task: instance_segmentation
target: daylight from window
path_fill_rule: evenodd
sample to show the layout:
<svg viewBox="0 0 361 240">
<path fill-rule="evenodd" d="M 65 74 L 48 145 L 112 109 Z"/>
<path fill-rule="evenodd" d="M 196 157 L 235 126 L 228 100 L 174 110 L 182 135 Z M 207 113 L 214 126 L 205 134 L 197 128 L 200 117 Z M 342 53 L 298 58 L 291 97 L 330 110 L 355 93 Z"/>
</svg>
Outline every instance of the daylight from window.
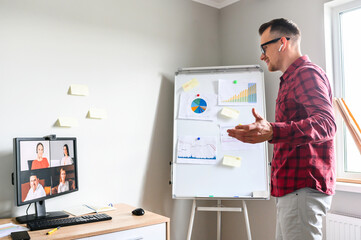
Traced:
<svg viewBox="0 0 361 240">
<path fill-rule="evenodd" d="M 341 24 L 341 34 L 342 54 L 343 64 L 344 90 L 344 98 L 349 108 L 359 125 L 361 125 L 361 76 L 360 72 L 361 68 L 361 62 L 360 58 L 361 54 L 361 47 L 360 43 L 361 35 L 361 29 L 358 24 L 361 23 L 361 7 L 350 11 L 344 12 L 340 14 Z M 346 159 L 345 164 L 345 170 L 348 172 L 361 172 L 361 155 L 356 146 L 350 134 L 347 129 L 346 134 L 345 155 Z"/>
</svg>

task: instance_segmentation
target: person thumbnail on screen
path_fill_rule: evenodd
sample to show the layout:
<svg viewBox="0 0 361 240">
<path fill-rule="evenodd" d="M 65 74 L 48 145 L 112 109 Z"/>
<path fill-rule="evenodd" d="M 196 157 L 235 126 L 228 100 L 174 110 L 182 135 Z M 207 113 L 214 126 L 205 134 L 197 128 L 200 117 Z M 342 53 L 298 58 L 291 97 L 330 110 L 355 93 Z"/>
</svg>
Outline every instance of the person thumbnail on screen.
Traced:
<svg viewBox="0 0 361 240">
<path fill-rule="evenodd" d="M 29 182 L 30 188 L 28 192 L 24 201 L 27 201 L 43 197 L 47 196 L 43 186 L 39 183 L 39 179 L 37 175 L 31 172 Z"/>
<path fill-rule="evenodd" d="M 69 181 L 66 181 L 66 172 L 62 167 L 60 170 L 59 184 L 58 187 L 58 193 L 65 192 L 65 191 L 69 191 Z"/>
<path fill-rule="evenodd" d="M 62 166 L 66 165 L 70 165 L 73 164 L 73 161 L 71 157 L 70 156 L 69 152 L 69 148 L 68 144 L 64 144 L 63 148 L 63 152 L 64 156 L 61 160 L 60 165 Z"/>
<path fill-rule="evenodd" d="M 74 179 L 69 178 L 67 172 L 67 170 L 63 167 L 61 168 L 60 169 L 58 174 L 59 178 L 59 182 L 56 186 L 52 188 L 52 194 L 55 194 L 69 191 L 75 189 L 75 183 Z"/>
<path fill-rule="evenodd" d="M 40 142 L 36 145 L 36 149 L 37 157 L 33 162 L 32 160 L 31 169 L 32 170 L 44 168 L 48 168 L 50 165 L 47 158 L 45 157 L 43 157 L 44 151 L 44 145 Z"/>
</svg>

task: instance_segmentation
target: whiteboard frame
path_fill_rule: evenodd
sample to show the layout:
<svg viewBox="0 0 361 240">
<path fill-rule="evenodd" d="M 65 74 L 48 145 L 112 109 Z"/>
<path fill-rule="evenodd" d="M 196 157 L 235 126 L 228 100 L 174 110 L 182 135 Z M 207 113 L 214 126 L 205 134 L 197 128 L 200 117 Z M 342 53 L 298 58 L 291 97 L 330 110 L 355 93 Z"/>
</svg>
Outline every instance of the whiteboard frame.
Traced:
<svg viewBox="0 0 361 240">
<path fill-rule="evenodd" d="M 266 117 L 265 91 L 264 76 L 263 71 L 259 65 L 238 65 L 234 66 L 225 66 L 203 67 L 185 68 L 181 68 L 175 73 L 174 94 L 174 104 L 173 121 L 174 119 L 173 128 L 173 158 L 171 164 L 171 169 L 172 199 L 185 199 L 208 200 L 269 200 L 270 196 L 270 168 L 269 170 L 270 163 L 268 159 L 268 144 L 266 141 L 264 144 L 265 173 L 267 189 L 267 196 L 256 197 L 250 196 L 224 197 L 214 197 L 192 196 L 177 196 L 174 194 L 175 190 L 175 181 L 177 181 L 174 174 L 177 163 L 176 162 L 177 157 L 178 125 L 177 110 L 178 110 L 177 104 L 179 104 L 179 101 L 177 91 L 179 91 L 179 86 L 177 87 L 177 76 L 181 74 L 205 74 L 220 73 L 224 72 L 225 73 L 251 71 L 258 71 L 262 73 L 262 78 L 261 80 L 263 92 L 263 100 L 261 104 L 263 105 L 263 113 Z"/>
</svg>

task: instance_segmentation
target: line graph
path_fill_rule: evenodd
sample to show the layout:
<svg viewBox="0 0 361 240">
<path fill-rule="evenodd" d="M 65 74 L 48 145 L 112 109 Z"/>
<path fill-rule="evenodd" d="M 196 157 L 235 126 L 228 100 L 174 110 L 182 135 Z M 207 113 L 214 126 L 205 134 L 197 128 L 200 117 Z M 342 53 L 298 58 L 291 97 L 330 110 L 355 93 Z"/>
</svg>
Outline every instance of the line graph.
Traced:
<svg viewBox="0 0 361 240">
<path fill-rule="evenodd" d="M 210 164 L 215 163 L 216 157 L 216 137 L 194 137 L 186 136 L 182 137 L 178 137 L 177 163 L 191 163 L 206 164 Z"/>
</svg>

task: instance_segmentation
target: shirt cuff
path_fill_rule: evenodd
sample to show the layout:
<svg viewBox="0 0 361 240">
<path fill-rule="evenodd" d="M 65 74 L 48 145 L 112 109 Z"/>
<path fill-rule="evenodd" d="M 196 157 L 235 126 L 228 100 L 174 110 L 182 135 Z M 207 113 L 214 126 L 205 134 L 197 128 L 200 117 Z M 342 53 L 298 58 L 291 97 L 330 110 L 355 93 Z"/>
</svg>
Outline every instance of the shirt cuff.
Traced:
<svg viewBox="0 0 361 240">
<path fill-rule="evenodd" d="M 275 123 L 270 123 L 272 127 L 273 131 L 273 135 L 272 139 L 267 142 L 272 143 L 276 143 L 280 141 L 280 140 L 285 141 L 285 139 L 289 137 L 289 132 L 287 128 L 288 127 L 287 125 L 289 124 L 282 122 L 273 122 Z"/>
</svg>

